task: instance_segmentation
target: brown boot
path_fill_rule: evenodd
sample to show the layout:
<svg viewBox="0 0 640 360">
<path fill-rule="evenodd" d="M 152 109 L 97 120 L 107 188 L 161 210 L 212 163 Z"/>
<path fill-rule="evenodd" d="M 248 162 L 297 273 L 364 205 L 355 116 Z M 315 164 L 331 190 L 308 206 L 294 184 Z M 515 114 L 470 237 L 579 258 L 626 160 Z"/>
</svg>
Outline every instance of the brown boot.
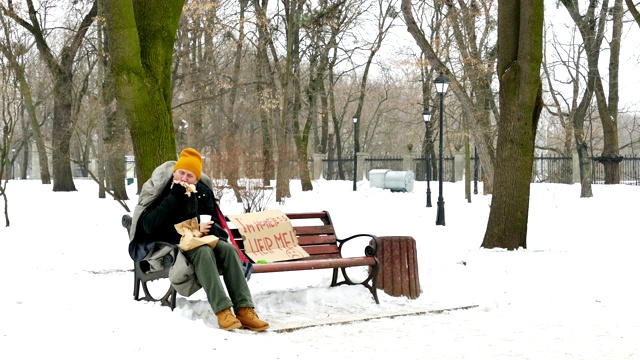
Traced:
<svg viewBox="0 0 640 360">
<path fill-rule="evenodd" d="M 245 328 L 255 331 L 263 331 L 269 328 L 269 324 L 267 322 L 260 320 L 253 308 L 246 307 L 238 309 L 237 318 Z"/>
<path fill-rule="evenodd" d="M 215 314 L 217 315 L 219 328 L 225 330 L 230 330 L 237 329 L 242 327 L 242 324 L 233 314 L 230 307 L 226 309 L 221 311 Z"/>
</svg>

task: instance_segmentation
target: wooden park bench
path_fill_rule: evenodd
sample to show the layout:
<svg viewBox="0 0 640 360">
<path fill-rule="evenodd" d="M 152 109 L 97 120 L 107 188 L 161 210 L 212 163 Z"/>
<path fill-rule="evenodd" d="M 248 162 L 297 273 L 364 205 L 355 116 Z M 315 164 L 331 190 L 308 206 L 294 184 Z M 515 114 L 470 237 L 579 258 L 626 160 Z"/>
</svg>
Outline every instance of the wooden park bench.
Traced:
<svg viewBox="0 0 640 360">
<path fill-rule="evenodd" d="M 360 234 L 341 239 L 337 237 L 330 215 L 327 211 L 318 212 L 285 214 L 290 219 L 297 236 L 299 245 L 311 256 L 303 258 L 279 262 L 267 263 L 254 263 L 252 274 L 281 272 L 288 271 L 326 269 L 333 269 L 333 274 L 330 287 L 346 284 L 351 285 L 363 285 L 370 291 L 376 303 L 379 304 L 377 293 L 377 285 L 380 263 L 376 255 L 380 246 L 378 237 L 368 234 Z M 147 282 L 168 277 L 169 267 L 172 259 L 168 259 L 165 263 L 165 268 L 155 272 L 147 272 L 149 266 L 143 261 L 134 262 L 134 300 L 159 301 L 163 305 L 175 308 L 177 294 L 171 285 L 163 297 L 156 299 L 149 293 Z M 364 247 L 364 252 L 363 256 L 349 257 L 343 256 L 343 245 L 351 240 L 364 237 L 368 239 Z M 347 269 L 354 267 L 368 267 L 367 278 L 360 282 L 353 282 L 347 273 Z M 237 228 L 231 228 L 232 233 L 240 249 L 244 250 L 242 238 Z M 129 231 L 132 217 L 125 214 L 122 218 L 122 225 Z M 140 299 L 140 286 L 146 295 Z"/>
</svg>

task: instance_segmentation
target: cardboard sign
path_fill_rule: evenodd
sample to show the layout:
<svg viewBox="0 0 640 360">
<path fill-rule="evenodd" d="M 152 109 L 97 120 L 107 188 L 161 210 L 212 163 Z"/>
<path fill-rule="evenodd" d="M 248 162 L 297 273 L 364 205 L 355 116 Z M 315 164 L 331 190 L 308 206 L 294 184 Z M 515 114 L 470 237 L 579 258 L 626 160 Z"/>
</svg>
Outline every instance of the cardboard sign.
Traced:
<svg viewBox="0 0 640 360">
<path fill-rule="evenodd" d="M 310 256 L 298 244 L 298 240 L 292 225 L 288 217 L 281 210 L 271 210 L 259 212 L 227 216 L 235 226 L 236 225 L 243 239 L 245 254 L 255 262 L 273 262 L 308 257 Z"/>
</svg>

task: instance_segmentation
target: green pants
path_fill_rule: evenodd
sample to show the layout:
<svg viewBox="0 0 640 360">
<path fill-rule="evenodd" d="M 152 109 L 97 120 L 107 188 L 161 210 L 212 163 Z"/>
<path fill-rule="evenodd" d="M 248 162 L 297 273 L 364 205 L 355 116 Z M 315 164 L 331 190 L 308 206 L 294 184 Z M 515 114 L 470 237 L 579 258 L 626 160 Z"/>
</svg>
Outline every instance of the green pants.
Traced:
<svg viewBox="0 0 640 360">
<path fill-rule="evenodd" d="M 248 307 L 254 307 L 250 291 L 246 280 L 244 276 L 240 260 L 236 248 L 231 244 L 221 240 L 217 244 L 213 249 L 208 246 L 202 246 L 185 252 L 185 256 L 194 266 L 197 278 L 205 291 L 209 302 L 215 314 L 216 313 L 233 306 L 236 313 L 239 308 Z M 220 273 L 219 268 L 222 272 L 222 276 L 229 296 L 227 295 L 220 279 Z"/>
</svg>

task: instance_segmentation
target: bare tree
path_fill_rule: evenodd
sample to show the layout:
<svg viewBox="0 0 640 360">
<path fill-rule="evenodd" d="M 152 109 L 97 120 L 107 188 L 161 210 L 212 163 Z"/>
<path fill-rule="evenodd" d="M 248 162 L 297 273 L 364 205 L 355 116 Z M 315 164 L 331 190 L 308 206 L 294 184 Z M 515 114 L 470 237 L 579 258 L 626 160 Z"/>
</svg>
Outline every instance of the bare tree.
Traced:
<svg viewBox="0 0 640 360">
<path fill-rule="evenodd" d="M 342 158 L 345 148 L 343 139 L 350 137 L 352 126 L 347 127 L 347 131 L 343 131 L 345 122 L 350 125 L 352 116 L 350 108 L 354 99 L 352 87 L 342 87 L 343 80 L 350 70 L 339 70 L 339 65 L 342 60 L 341 51 L 345 50 L 341 40 L 347 31 L 351 31 L 361 13 L 359 1 L 345 3 L 344 9 L 330 26 L 329 35 L 326 47 L 329 51 L 326 53 L 327 73 L 326 79 L 323 83 L 323 95 L 321 95 L 321 102 L 323 110 L 322 118 L 323 129 L 326 117 L 326 134 L 321 133 L 321 151 L 328 153 L 329 158 Z M 346 172 L 343 162 L 338 162 L 338 179 L 346 180 Z M 347 92 L 344 101 L 339 100 L 345 91 Z M 353 53 L 347 53 L 345 57 L 350 58 Z"/>
<path fill-rule="evenodd" d="M 591 161 L 584 124 L 589 110 L 593 94 L 593 84 L 596 74 L 588 68 L 585 82 L 581 64 L 584 47 L 580 44 L 575 44 L 575 36 L 572 36 L 570 43 L 560 47 L 555 38 L 551 46 L 555 51 L 555 56 L 560 59 L 560 63 L 566 70 L 572 90 L 571 99 L 567 99 L 562 93 L 554 88 L 554 81 L 546 59 L 546 50 L 543 67 L 552 101 L 547 108 L 551 114 L 557 118 L 565 130 L 562 155 L 570 156 L 572 147 L 571 136 L 575 140 L 578 156 L 581 187 L 581 197 L 592 197 Z M 580 86 L 586 82 L 584 89 L 580 99 Z M 570 174 L 570 170 L 563 172 Z"/>
<path fill-rule="evenodd" d="M 292 138 L 292 120 L 298 116 L 296 104 L 299 99 L 296 91 L 297 85 L 295 77 L 299 75 L 299 64 L 300 26 L 297 20 L 298 16 L 302 14 L 302 9 L 304 4 L 304 0 L 282 0 L 285 14 L 286 47 L 281 77 L 280 119 L 278 121 L 276 128 L 277 153 L 276 195 L 275 200 L 279 202 L 290 196 L 289 180 L 290 168 L 290 142 Z"/>
<path fill-rule="evenodd" d="M 483 121 L 476 118 L 476 105 L 469 94 L 465 90 L 464 86 L 459 82 L 454 73 L 449 70 L 444 62 L 436 52 L 414 18 L 412 4 L 411 0 L 402 0 L 401 7 L 408 30 L 425 56 L 432 68 L 442 70 L 449 78 L 451 82 L 451 89 L 462 106 L 462 111 L 467 118 L 471 128 L 481 129 Z M 493 141 L 483 136 L 491 132 L 487 128 L 482 131 L 472 131 L 472 136 L 477 147 L 484 174 L 486 175 L 488 184 L 493 187 L 494 179 L 494 166 Z M 482 104 L 481 109 L 486 109 L 485 104 Z"/>
<path fill-rule="evenodd" d="M 72 110 L 74 101 L 78 102 L 80 99 L 74 98 L 73 83 L 75 58 L 85 35 L 97 13 L 97 2 L 93 1 L 92 7 L 84 16 L 68 40 L 64 43 L 59 54 L 54 54 L 51 46 L 46 39 L 46 29 L 43 29 L 40 20 L 41 15 L 36 10 L 32 0 L 27 0 L 28 14 L 28 20 L 22 17 L 15 11 L 12 2 L 9 2 L 7 7 L 0 5 L 4 13 L 25 29 L 32 34 L 39 52 L 45 63 L 54 81 L 54 112 L 52 138 L 53 178 L 54 182 L 53 191 L 76 191 L 71 169 L 70 146 L 73 118 Z"/>
<path fill-rule="evenodd" d="M 298 167 L 303 191 L 313 190 L 307 160 L 312 127 L 317 124 L 319 118 L 321 119 L 322 145 L 320 151 L 326 152 L 328 137 L 328 99 L 325 86 L 326 77 L 329 71 L 329 53 L 333 48 L 326 45 L 335 43 L 338 35 L 343 28 L 341 21 L 344 17 L 349 3 L 345 1 L 330 2 L 322 0 L 317 9 L 308 9 L 307 21 L 302 22 L 302 27 L 306 31 L 309 44 L 307 51 L 309 60 L 308 79 L 305 87 L 304 94 L 308 109 L 305 121 L 301 123 L 298 119 L 294 119 L 293 129 L 297 154 Z"/>
<path fill-rule="evenodd" d="M 387 4 L 382 0 L 377 1 L 377 11 L 376 18 L 378 22 L 377 26 L 377 30 L 375 38 L 371 43 L 360 82 L 357 109 L 355 114 L 358 118 L 355 128 L 356 135 L 354 148 L 356 152 L 360 151 L 360 146 L 358 134 L 362 123 L 365 121 L 362 117 L 362 111 L 365 101 L 365 96 L 367 92 L 367 83 L 373 60 L 380 48 L 390 29 L 393 25 L 394 20 L 397 16 L 396 10 L 394 9 L 395 1 Z"/>
<path fill-rule="evenodd" d="M 469 121 L 466 116 L 464 122 L 470 133 L 466 138 L 473 137 L 477 147 L 478 140 L 488 148 L 489 163 L 495 164 L 494 134 L 490 117 L 499 118 L 499 113 L 491 86 L 492 79 L 495 73 L 495 66 L 497 54 L 496 44 L 492 40 L 496 28 L 495 13 L 495 1 L 473 1 L 468 4 L 462 1 L 447 0 L 448 16 L 459 55 L 462 73 L 459 80 L 465 84 L 466 92 L 473 95 L 468 99 L 474 103 L 473 107 L 475 122 Z M 484 185 L 483 189 L 484 193 L 491 192 L 491 183 L 483 178 Z"/>
<path fill-rule="evenodd" d="M 5 227 L 10 226 L 8 199 L 7 195 L 8 179 L 7 173 L 11 165 L 11 173 L 10 177 L 15 177 L 13 163 L 14 165 L 16 155 L 11 152 L 14 133 L 20 111 L 20 96 L 18 91 L 14 85 L 17 80 L 15 75 L 11 76 L 9 68 L 6 63 L 0 61 L 0 117 L 2 120 L 0 123 L 0 195 L 4 201 L 4 209 Z"/>
<path fill-rule="evenodd" d="M 629 11 L 632 15 L 635 21 L 640 28 L 640 13 L 637 9 L 636 5 L 633 2 L 633 0 L 625 0 L 625 4 L 626 4 Z"/>
<path fill-rule="evenodd" d="M 27 44 L 23 41 L 13 38 L 16 32 L 11 30 L 11 24 L 6 21 L 4 16 L 0 16 L 0 20 L 2 24 L 5 42 L 0 44 L 0 51 L 6 58 L 8 62 L 8 68 L 13 69 L 18 87 L 24 100 L 24 105 L 37 148 L 41 172 L 40 176 L 42 184 L 49 184 L 51 182 L 46 152 L 45 144 L 38 119 L 30 85 L 28 83 L 25 66 L 19 59 L 23 58 L 24 54 L 27 50 Z M 18 47 L 17 52 L 13 47 Z"/>
<path fill-rule="evenodd" d="M 599 0 L 590 0 L 586 12 L 581 14 L 578 0 L 561 0 L 561 1 L 579 30 L 584 42 L 589 71 L 593 78 L 590 77 L 587 86 L 591 86 L 595 95 L 597 108 L 604 133 L 604 148 L 602 154 L 598 159 L 603 163 L 605 171 L 605 184 L 619 184 L 619 162 L 622 158 L 619 154 L 617 123 L 619 97 L 618 92 L 618 81 L 620 46 L 622 30 L 622 0 L 614 0 L 614 5 L 610 10 L 608 0 L 603 0 L 598 15 L 596 12 Z M 606 28 L 606 19 L 610 12 L 612 17 L 612 26 L 611 49 L 609 65 L 609 78 L 608 97 L 605 93 L 605 89 L 599 67 L 599 60 L 602 42 Z"/>
</svg>

